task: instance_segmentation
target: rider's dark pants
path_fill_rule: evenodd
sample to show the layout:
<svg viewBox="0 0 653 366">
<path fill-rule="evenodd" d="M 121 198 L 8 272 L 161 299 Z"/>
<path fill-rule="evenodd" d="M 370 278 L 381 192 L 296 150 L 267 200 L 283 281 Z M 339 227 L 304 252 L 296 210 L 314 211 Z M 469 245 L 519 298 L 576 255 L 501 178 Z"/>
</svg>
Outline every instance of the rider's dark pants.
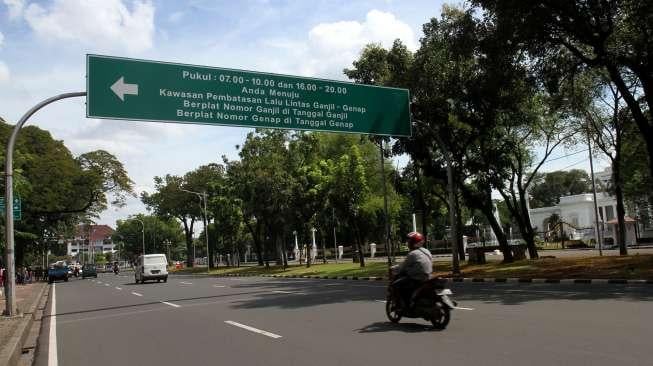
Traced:
<svg viewBox="0 0 653 366">
<path fill-rule="evenodd" d="M 415 280 L 407 277 L 402 277 L 394 282 L 393 285 L 397 289 L 398 289 L 404 305 L 410 306 L 411 302 L 411 297 L 416 289 L 422 285 L 422 281 Z"/>
</svg>

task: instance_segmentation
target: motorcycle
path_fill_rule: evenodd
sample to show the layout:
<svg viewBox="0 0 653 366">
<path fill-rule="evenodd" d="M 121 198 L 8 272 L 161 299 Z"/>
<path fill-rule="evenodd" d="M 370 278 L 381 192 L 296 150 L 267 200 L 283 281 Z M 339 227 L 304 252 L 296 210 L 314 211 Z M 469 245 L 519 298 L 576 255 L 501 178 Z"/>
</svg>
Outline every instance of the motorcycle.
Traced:
<svg viewBox="0 0 653 366">
<path fill-rule="evenodd" d="M 423 283 L 415 292 L 413 296 L 412 307 L 404 303 L 399 290 L 396 286 L 395 274 L 392 274 L 388 289 L 386 304 L 386 314 L 389 320 L 394 323 L 398 323 L 403 317 L 412 318 L 422 318 L 431 322 L 434 328 L 438 330 L 442 330 L 446 328 L 450 320 L 450 313 L 456 306 L 456 302 L 449 297 L 453 294 L 451 290 L 444 287 L 445 280 L 438 278 L 433 278 Z"/>
<path fill-rule="evenodd" d="M 114 266 L 113 271 L 115 275 L 118 275 L 119 273 L 119 268 L 118 266 Z"/>
</svg>

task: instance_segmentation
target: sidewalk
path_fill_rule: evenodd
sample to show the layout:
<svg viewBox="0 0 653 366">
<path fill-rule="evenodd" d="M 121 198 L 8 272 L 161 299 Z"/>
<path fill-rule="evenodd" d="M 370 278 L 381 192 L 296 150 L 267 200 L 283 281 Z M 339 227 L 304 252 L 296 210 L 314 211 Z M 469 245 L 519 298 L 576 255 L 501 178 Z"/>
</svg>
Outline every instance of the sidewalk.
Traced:
<svg viewBox="0 0 653 366">
<path fill-rule="evenodd" d="M 26 326 L 29 330 L 29 325 L 37 304 L 46 287 L 48 286 L 46 282 L 37 282 L 30 284 L 16 286 L 16 301 L 19 314 L 24 315 L 12 318 L 8 318 L 0 315 L 0 364 L 11 358 L 12 354 L 15 350 L 16 342 L 22 344 Z M 4 312 L 5 306 L 5 297 L 4 292 L 0 298 L 0 307 Z"/>
</svg>

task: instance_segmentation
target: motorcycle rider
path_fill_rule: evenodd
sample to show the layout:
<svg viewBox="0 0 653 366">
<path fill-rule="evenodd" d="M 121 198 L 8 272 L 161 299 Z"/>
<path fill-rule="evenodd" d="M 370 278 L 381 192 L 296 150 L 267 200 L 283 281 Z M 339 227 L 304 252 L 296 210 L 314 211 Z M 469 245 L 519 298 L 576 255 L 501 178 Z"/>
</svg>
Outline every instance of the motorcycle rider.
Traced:
<svg viewBox="0 0 653 366">
<path fill-rule="evenodd" d="M 423 235 L 418 232 L 412 232 L 407 235 L 407 244 L 410 250 L 404 262 L 393 268 L 398 278 L 392 283 L 399 291 L 403 306 L 407 305 L 410 309 L 413 305 L 412 297 L 415 291 L 426 281 L 430 279 L 433 270 L 432 263 L 432 256 L 429 250 L 422 247 L 425 240 Z"/>
<path fill-rule="evenodd" d="M 119 267 L 117 262 L 114 262 L 113 270 L 116 275 L 119 273 Z"/>
</svg>

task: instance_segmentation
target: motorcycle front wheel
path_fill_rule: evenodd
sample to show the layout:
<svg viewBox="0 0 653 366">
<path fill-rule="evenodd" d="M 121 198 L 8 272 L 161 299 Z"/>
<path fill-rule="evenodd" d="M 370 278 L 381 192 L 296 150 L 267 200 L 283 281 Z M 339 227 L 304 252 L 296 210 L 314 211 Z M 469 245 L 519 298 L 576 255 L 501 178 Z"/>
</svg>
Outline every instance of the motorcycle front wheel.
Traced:
<svg viewBox="0 0 653 366">
<path fill-rule="evenodd" d="M 393 296 L 389 296 L 387 299 L 386 304 L 386 314 L 389 320 L 393 323 L 397 323 L 401 320 L 402 316 L 401 312 L 399 311 L 399 307 L 395 300 Z"/>
<path fill-rule="evenodd" d="M 450 320 L 450 309 L 442 304 L 438 304 L 434 309 L 430 320 L 434 328 L 438 330 L 442 330 L 446 328 Z"/>
</svg>

